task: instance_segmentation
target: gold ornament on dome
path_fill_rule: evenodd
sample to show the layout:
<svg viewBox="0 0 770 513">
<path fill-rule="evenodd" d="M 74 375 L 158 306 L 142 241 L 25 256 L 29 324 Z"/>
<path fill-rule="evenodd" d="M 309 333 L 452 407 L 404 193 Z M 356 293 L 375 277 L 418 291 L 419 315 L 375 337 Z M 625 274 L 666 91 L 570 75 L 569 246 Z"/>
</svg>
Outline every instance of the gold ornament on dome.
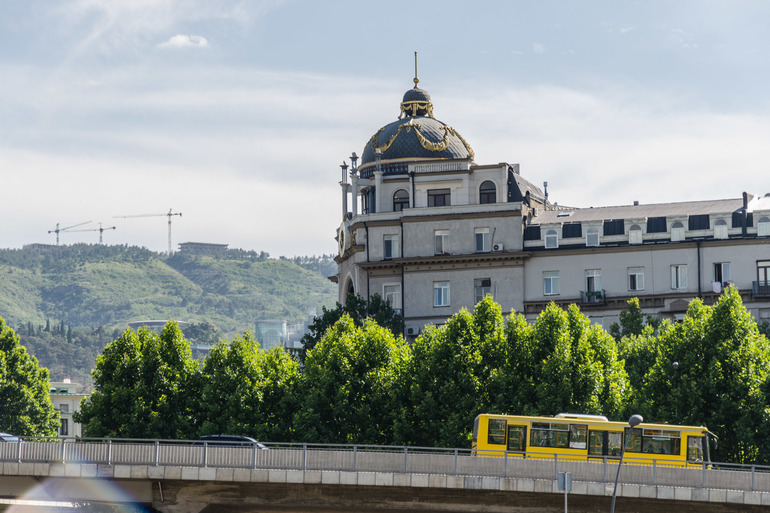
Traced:
<svg viewBox="0 0 770 513">
<path fill-rule="evenodd" d="M 383 144 L 378 146 L 379 135 L 384 129 L 383 127 L 376 133 L 372 137 L 369 142 L 373 150 L 378 149 L 383 153 L 387 151 L 397 138 L 403 131 L 407 133 L 414 131 L 418 141 L 423 148 L 429 151 L 438 152 L 446 150 L 449 145 L 449 136 L 454 135 L 462 142 L 468 152 L 470 157 L 474 158 L 475 154 L 470 146 L 458 132 L 450 126 L 442 125 L 440 129 L 444 130 L 444 135 L 441 141 L 433 142 L 427 139 L 421 132 L 421 126 L 416 123 L 406 123 L 399 126 L 396 132 Z"/>
<path fill-rule="evenodd" d="M 428 101 L 413 101 L 409 102 L 401 102 L 401 112 L 398 119 L 401 119 L 404 115 L 408 116 L 417 117 L 419 110 L 424 110 L 430 118 L 434 118 L 433 113 L 433 107 L 432 102 Z"/>
</svg>

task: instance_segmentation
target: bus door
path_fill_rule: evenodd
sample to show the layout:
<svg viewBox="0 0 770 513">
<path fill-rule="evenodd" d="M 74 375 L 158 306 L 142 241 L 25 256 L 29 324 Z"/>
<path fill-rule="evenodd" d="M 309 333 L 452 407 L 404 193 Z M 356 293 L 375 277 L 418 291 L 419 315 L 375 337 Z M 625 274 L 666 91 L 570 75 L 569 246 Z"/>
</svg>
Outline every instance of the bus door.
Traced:
<svg viewBox="0 0 770 513">
<path fill-rule="evenodd" d="M 526 450 L 527 430 L 527 426 L 513 425 L 509 424 L 507 428 L 507 451 L 514 453 L 512 457 L 525 457 L 524 454 Z"/>
<path fill-rule="evenodd" d="M 589 460 L 594 458 L 615 457 L 619 458 L 621 454 L 622 442 L 622 432 L 617 432 L 602 430 L 592 430 L 589 430 L 589 445 L 588 450 Z"/>
</svg>

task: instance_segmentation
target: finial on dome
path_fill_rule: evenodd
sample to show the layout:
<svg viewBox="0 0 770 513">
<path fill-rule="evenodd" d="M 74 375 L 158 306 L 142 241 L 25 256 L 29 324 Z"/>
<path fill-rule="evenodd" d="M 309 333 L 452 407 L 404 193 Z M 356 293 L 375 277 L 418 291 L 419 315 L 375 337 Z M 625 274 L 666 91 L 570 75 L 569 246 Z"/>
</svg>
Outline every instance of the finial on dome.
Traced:
<svg viewBox="0 0 770 513">
<path fill-rule="evenodd" d="M 415 76 L 413 80 L 414 84 L 415 84 L 414 88 L 417 89 L 418 87 L 419 80 L 417 70 L 417 51 L 414 52 L 415 68 Z"/>
</svg>

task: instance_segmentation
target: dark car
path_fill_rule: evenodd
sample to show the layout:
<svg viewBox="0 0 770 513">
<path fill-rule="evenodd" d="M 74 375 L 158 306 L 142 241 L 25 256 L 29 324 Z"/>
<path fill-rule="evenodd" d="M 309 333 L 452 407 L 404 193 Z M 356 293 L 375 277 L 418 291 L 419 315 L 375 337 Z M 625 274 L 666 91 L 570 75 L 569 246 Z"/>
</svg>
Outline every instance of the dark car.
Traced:
<svg viewBox="0 0 770 513">
<path fill-rule="evenodd" d="M 216 435 L 205 435 L 200 437 L 196 445 L 199 445 L 204 442 L 210 446 L 225 447 L 246 447 L 255 446 L 259 449 L 266 450 L 266 446 L 253 438 L 239 435 L 233 435 L 220 434 Z"/>
<path fill-rule="evenodd" d="M 0 442 L 18 442 L 22 440 L 17 436 L 6 433 L 0 433 Z"/>
</svg>

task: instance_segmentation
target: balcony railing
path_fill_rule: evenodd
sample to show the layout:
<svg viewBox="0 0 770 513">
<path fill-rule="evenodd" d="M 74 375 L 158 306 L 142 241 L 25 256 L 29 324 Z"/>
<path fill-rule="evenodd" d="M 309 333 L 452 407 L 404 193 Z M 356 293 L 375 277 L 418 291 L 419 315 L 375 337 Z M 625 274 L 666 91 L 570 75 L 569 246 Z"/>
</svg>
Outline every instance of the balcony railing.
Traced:
<svg viewBox="0 0 770 513">
<path fill-rule="evenodd" d="M 753 281 L 752 284 L 753 295 L 756 297 L 765 297 L 770 296 L 770 281 Z"/>
<path fill-rule="evenodd" d="M 581 305 L 602 305 L 606 304 L 605 290 L 600 291 L 581 291 Z"/>
</svg>

